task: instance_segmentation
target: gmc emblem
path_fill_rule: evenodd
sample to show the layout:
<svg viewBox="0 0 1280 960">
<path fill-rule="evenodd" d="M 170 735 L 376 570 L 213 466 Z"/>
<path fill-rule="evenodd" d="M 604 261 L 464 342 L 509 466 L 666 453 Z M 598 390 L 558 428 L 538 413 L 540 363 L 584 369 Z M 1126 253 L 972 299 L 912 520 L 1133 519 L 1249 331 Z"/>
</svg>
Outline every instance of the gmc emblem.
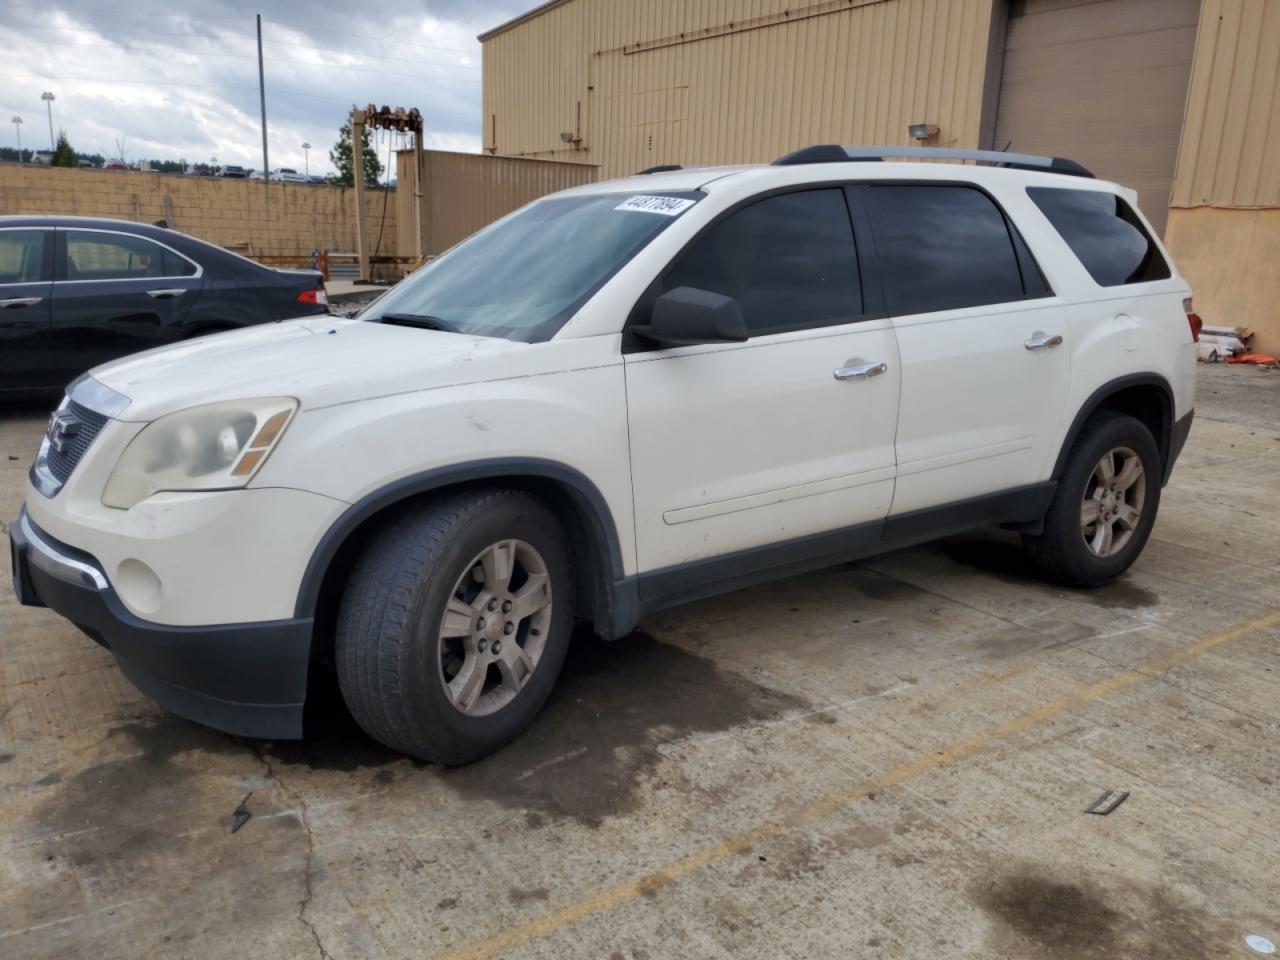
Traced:
<svg viewBox="0 0 1280 960">
<path fill-rule="evenodd" d="M 51 418 L 46 434 L 52 448 L 60 454 L 65 454 L 72 441 L 78 433 L 82 421 L 69 412 L 55 412 Z"/>
</svg>

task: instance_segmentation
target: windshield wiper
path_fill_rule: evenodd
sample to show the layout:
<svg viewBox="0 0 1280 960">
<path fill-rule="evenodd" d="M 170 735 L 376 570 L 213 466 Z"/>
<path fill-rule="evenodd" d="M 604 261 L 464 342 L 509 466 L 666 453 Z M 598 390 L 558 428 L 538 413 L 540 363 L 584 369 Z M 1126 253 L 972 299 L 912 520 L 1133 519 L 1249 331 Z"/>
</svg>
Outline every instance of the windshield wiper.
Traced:
<svg viewBox="0 0 1280 960">
<path fill-rule="evenodd" d="M 434 316 L 403 313 L 387 313 L 374 318 L 374 322 L 455 333 L 459 332 L 457 328 L 440 318 Z"/>
</svg>

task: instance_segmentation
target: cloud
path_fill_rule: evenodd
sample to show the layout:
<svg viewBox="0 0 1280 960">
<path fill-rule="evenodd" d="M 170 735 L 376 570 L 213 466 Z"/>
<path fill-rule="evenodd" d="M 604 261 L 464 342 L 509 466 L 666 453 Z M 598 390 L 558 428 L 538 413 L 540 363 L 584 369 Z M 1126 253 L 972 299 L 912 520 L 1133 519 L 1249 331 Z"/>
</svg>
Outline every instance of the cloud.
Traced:
<svg viewBox="0 0 1280 960">
<path fill-rule="evenodd" d="M 310 142 L 310 171 L 331 172 L 328 152 L 352 105 L 373 103 L 420 108 L 426 120 L 428 147 L 476 152 L 481 146 L 480 48 L 475 35 L 533 6 L 536 0 L 503 0 L 481 3 L 458 0 L 364 0 L 359 4 L 339 4 L 329 0 L 302 5 L 282 0 L 206 0 L 193 12 L 138 11 L 88 0 L 42 3 L 32 0 L 8 0 L 0 29 L 0 119 L 22 115 L 24 147 L 44 147 L 49 134 L 41 91 L 54 91 L 53 119 L 80 152 L 115 155 L 117 138 L 125 141 L 128 159 L 184 159 L 190 162 L 220 161 L 259 169 L 262 164 L 254 13 L 262 12 L 270 165 L 304 168 L 303 142 Z"/>
</svg>

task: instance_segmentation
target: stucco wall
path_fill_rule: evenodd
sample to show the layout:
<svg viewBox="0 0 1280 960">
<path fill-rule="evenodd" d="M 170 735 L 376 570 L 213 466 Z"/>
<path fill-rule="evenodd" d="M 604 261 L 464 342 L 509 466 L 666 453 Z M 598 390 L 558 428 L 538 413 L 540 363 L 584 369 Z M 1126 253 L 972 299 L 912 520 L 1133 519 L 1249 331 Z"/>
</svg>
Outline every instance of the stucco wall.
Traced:
<svg viewBox="0 0 1280 960">
<path fill-rule="evenodd" d="M 1207 324 L 1250 327 L 1255 331 L 1254 348 L 1280 356 L 1280 246 L 1280 209 L 1227 209 L 1204 207 L 1188 209 L 1173 207 L 1170 211 L 1165 241 L 1181 272 L 1191 284 L 1198 312 Z"/>
<path fill-rule="evenodd" d="M 96 216 L 143 222 L 169 219 L 169 226 L 272 265 L 310 266 L 312 249 L 352 252 L 356 247 L 354 191 L 339 187 L 201 178 L 168 175 L 0 164 L 0 215 L 37 214 Z M 381 189 L 370 189 L 365 199 L 372 244 L 385 208 Z M 385 203 L 386 218 L 380 254 L 396 255 L 396 203 Z"/>
</svg>

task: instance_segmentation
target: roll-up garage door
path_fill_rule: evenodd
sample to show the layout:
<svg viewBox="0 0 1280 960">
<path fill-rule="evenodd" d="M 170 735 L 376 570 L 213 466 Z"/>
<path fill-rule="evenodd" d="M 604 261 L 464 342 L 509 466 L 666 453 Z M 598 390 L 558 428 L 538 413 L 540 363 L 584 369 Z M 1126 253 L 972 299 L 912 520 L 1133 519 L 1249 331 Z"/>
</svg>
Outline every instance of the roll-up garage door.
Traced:
<svg viewBox="0 0 1280 960">
<path fill-rule="evenodd" d="M 1099 176 L 1138 190 L 1141 209 L 1162 234 L 1165 225 L 1196 34 L 1200 0 L 1010 0 L 1000 89 L 993 142 L 995 148 L 1068 157 L 1085 165 Z"/>
</svg>

